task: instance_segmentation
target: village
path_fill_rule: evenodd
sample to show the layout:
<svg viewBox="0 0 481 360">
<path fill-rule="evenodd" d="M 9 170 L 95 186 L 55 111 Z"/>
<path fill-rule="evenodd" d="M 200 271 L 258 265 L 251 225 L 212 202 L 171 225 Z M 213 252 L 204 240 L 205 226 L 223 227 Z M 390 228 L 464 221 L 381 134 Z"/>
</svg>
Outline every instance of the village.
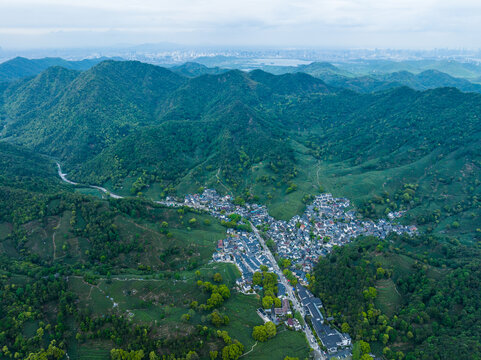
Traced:
<svg viewBox="0 0 481 360">
<path fill-rule="evenodd" d="M 355 211 L 351 209 L 350 200 L 343 198 L 334 198 L 331 194 L 325 193 L 317 196 L 302 215 L 296 215 L 288 221 L 277 220 L 270 216 L 265 206 L 256 204 L 234 205 L 229 195 L 221 196 L 214 190 L 206 189 L 202 194 L 186 195 L 184 205 L 207 210 L 222 221 L 230 222 L 229 215 L 235 213 L 256 227 L 265 230 L 268 237 L 273 240 L 276 246 L 276 252 L 279 258 L 290 260 L 293 273 L 298 277 L 301 283 L 308 284 L 307 275 L 313 268 L 320 256 L 325 256 L 332 251 L 333 246 L 342 246 L 358 236 L 375 236 L 383 239 L 391 232 L 413 235 L 417 233 L 417 228 L 413 226 L 398 225 L 383 219 L 376 222 L 364 219 L 360 220 Z M 216 261 L 234 260 L 239 267 L 243 263 L 246 270 L 253 272 L 259 268 L 259 264 L 269 265 L 262 259 L 257 258 L 258 249 L 252 235 L 229 230 L 228 236 L 222 243 L 214 257 Z M 392 219 L 402 217 L 402 211 L 394 214 L 389 214 Z"/>
<path fill-rule="evenodd" d="M 215 190 L 207 189 L 201 194 L 187 195 L 182 204 L 168 198 L 163 204 L 171 206 L 186 206 L 207 211 L 228 227 L 226 238 L 218 242 L 216 251 L 213 255 L 213 262 L 226 262 L 235 264 L 241 273 L 241 277 L 237 281 L 237 289 L 246 294 L 261 293 L 262 287 L 252 281 L 256 272 L 269 271 L 278 275 L 277 296 L 281 301 L 279 307 L 261 308 L 256 311 L 264 322 L 271 321 L 277 325 L 281 323 L 296 331 L 305 331 L 307 339 L 320 358 L 325 359 L 333 357 L 342 358 L 351 356 L 351 338 L 328 324 L 329 319 L 324 319 L 322 302 L 306 288 L 309 284 L 308 277 L 319 258 L 331 252 L 334 246 L 341 246 L 362 235 L 384 238 L 391 232 L 413 235 L 417 233 L 417 227 L 394 224 L 384 219 L 376 221 L 360 219 L 347 198 L 336 198 L 327 193 L 316 196 L 302 215 L 296 215 L 288 221 L 277 220 L 270 216 L 265 205 L 251 204 L 235 205 L 229 195 L 221 196 Z M 277 262 L 281 259 L 289 260 L 289 269 L 296 278 L 294 283 L 286 279 Z M 269 249 L 259 233 L 260 228 L 274 244 L 274 248 Z M 402 216 L 401 212 L 388 216 L 391 220 Z M 300 313 L 301 320 L 294 316 L 294 312 Z"/>
</svg>

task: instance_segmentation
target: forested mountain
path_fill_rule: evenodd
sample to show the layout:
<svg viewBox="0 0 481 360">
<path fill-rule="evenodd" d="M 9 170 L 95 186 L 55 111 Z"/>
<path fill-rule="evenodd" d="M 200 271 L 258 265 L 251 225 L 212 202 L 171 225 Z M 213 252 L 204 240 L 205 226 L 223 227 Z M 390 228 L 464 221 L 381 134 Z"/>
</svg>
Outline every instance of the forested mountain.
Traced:
<svg viewBox="0 0 481 360">
<path fill-rule="evenodd" d="M 290 74 L 284 74 L 276 76 L 261 70 L 254 70 L 249 75 L 251 79 L 268 87 L 277 94 L 282 95 L 304 95 L 308 93 L 319 93 L 326 94 L 332 92 L 336 91 L 321 80 L 302 72 Z"/>
<path fill-rule="evenodd" d="M 51 155 L 60 156 L 67 161 L 76 162 L 87 159 L 102 150 L 108 143 L 112 143 L 128 133 L 132 126 L 151 124 L 157 112 L 161 111 L 160 107 L 163 99 L 174 89 L 180 86 L 185 79 L 163 68 L 139 63 L 106 61 L 85 72 L 78 74 L 64 69 L 52 67 L 31 80 L 25 80 L 14 83 L 4 91 L 5 113 L 10 120 L 5 135 L 11 137 L 18 143 Z M 53 85 L 58 90 L 49 96 L 43 93 Z M 35 88 L 41 88 L 42 92 L 37 92 Z"/>
<path fill-rule="evenodd" d="M 355 77 L 356 75 L 348 71 L 346 71 L 330 63 L 326 62 L 313 62 L 307 65 L 289 66 L 280 66 L 266 65 L 261 68 L 266 71 L 274 74 L 279 75 L 287 73 L 305 73 L 318 78 L 328 78 L 334 76 L 338 76 Z"/>
<path fill-rule="evenodd" d="M 427 70 L 418 74 L 414 74 L 406 71 L 376 75 L 356 77 L 334 76 L 328 78 L 324 76 L 324 80 L 331 85 L 359 92 L 378 92 L 402 86 L 406 86 L 416 90 L 424 90 L 442 87 L 454 87 L 465 92 L 481 92 L 481 85 L 472 83 L 467 80 L 453 77 L 445 73 L 440 72 L 436 70 Z"/>
<path fill-rule="evenodd" d="M 445 73 L 435 70 L 426 70 L 417 74 L 404 71 L 377 76 L 378 79 L 389 82 L 397 82 L 401 84 L 412 88 L 416 90 L 423 90 L 442 87 L 455 87 L 464 92 L 481 92 L 481 86 L 477 84 L 474 84 L 465 79 L 453 77 Z"/>
<path fill-rule="evenodd" d="M 368 191 L 349 193 L 360 207 L 378 197 L 388 199 L 407 183 L 416 182 L 419 187 L 417 202 L 393 205 L 373 204 L 369 213 L 380 215 L 394 207 L 413 208 L 412 214 L 419 222 L 434 226 L 432 211 L 426 201 L 446 210 L 440 211 L 453 221 L 458 221 L 459 211 L 450 210 L 460 206 L 466 222 L 480 187 L 474 182 L 478 169 L 481 102 L 480 95 L 447 88 L 419 92 L 403 87 L 372 94 L 361 94 L 332 87 L 317 78 L 301 73 L 274 75 L 258 70 L 249 73 L 233 70 L 220 74 L 187 78 L 164 68 L 137 62 L 106 61 L 82 73 L 53 66 L 35 78 L 13 82 L 2 91 L 3 137 L 15 143 L 62 160 L 76 181 L 110 185 L 129 194 L 132 183 L 140 178 L 147 188 L 157 183 L 161 189 L 188 191 L 207 184 L 241 195 L 258 196 L 265 201 L 274 203 L 287 195 L 283 191 L 293 182 L 305 183 L 302 163 L 311 159 L 327 171 L 317 172 L 317 182 L 331 183 L 327 175 L 345 177 L 365 172 L 386 174 L 388 180 L 381 183 L 383 190 L 372 184 Z M 456 186 L 448 169 L 460 169 L 465 175 Z M 463 190 L 454 197 L 442 196 L 459 185 Z M 298 193 L 301 198 L 319 188 L 310 186 Z M 424 78 L 439 75 L 430 71 L 416 76 Z M 395 80 L 405 75 L 391 75 Z M 260 181 L 266 175 L 271 181 Z M 469 233 L 476 229 L 469 225 Z"/>
<path fill-rule="evenodd" d="M 461 62 L 453 60 L 433 60 L 425 59 L 423 60 L 404 60 L 400 61 L 390 60 L 360 60 L 342 63 L 338 63 L 338 67 L 343 70 L 352 73 L 362 75 L 383 74 L 406 71 L 416 74 L 428 70 L 434 70 L 448 74 L 453 77 L 462 78 L 473 81 L 481 75 L 481 67 L 478 63 L 472 62 Z"/>
<path fill-rule="evenodd" d="M 455 77 L 441 71 L 429 68 L 421 71 L 417 68 L 413 68 L 411 72 L 406 70 L 396 71 L 391 71 L 387 68 L 384 70 L 378 68 L 374 71 L 364 75 L 363 71 L 353 73 L 342 69 L 342 64 L 339 66 L 335 66 L 329 63 L 320 63 L 314 62 L 308 65 L 300 65 L 295 67 L 269 66 L 262 67 L 264 70 L 277 75 L 299 73 L 305 73 L 322 80 L 326 83 L 334 87 L 342 88 L 364 93 L 378 92 L 387 90 L 402 86 L 406 86 L 416 90 L 424 90 L 442 87 L 455 87 L 464 92 L 481 92 L 481 85 L 472 83 L 464 78 L 459 77 Z"/>
<path fill-rule="evenodd" d="M 238 275 L 234 267 L 222 264 L 208 265 L 217 242 L 225 236 L 225 231 L 215 218 L 188 208 L 170 209 L 141 199 L 107 200 L 74 192 L 73 187 L 63 185 L 57 176 L 55 162 L 29 151 L 0 141 L 0 288 L 0 336 L 2 344 L 0 358 L 47 359 L 109 359 L 119 353 L 159 359 L 165 356 L 170 358 L 209 357 L 209 352 L 221 352 L 228 343 L 239 344 L 233 337 L 249 338 L 253 327 L 263 321 L 240 316 L 242 327 L 223 329 L 221 336 L 211 324 L 209 311 L 191 310 L 191 302 L 207 302 L 209 297 L 196 286 L 196 280 L 214 280 L 223 291 L 226 302 L 215 307 L 215 314 L 228 313 L 227 307 L 241 307 L 255 314 L 255 304 L 245 297 L 236 296 L 228 301 L 230 288 Z M 305 353 L 304 339 L 298 337 L 297 344 Z M 182 321 L 188 315 L 190 321 Z M 277 346 L 283 347 L 281 339 Z M 293 350 L 283 348 L 288 353 Z"/>
<path fill-rule="evenodd" d="M 182 314 L 191 314 L 197 324 L 205 324 L 210 314 L 196 312 L 194 303 L 209 296 L 194 286 L 198 276 L 210 279 L 215 271 L 223 271 L 230 286 L 238 275 L 230 266 L 215 269 L 207 264 L 217 241 L 225 235 L 218 222 L 206 214 L 163 208 L 149 200 L 195 192 L 203 186 L 234 195 L 236 202 L 253 201 L 266 204 L 273 215 L 287 219 L 299 213 L 313 195 L 326 191 L 350 198 L 363 217 L 380 218 L 393 211 L 406 210 L 404 222 L 417 225 L 422 233 L 417 238 L 361 239 L 322 260 L 312 276 L 311 290 L 321 297 L 334 324 L 349 330 L 354 340 L 370 341 L 385 358 L 452 358 L 459 350 L 449 345 L 457 341 L 467 344 L 458 354 L 476 359 L 480 353 L 478 332 L 480 288 L 477 254 L 480 245 L 481 187 L 481 94 L 446 87 L 424 90 L 445 83 L 458 87 L 470 85 L 431 70 L 417 75 L 402 73 L 356 79 L 324 63 L 310 67 L 330 81 L 302 73 L 275 75 L 262 71 L 211 71 L 193 65 L 171 70 L 138 62 L 104 61 L 83 72 L 54 65 L 32 78 L 21 79 L 0 85 L 0 279 L 2 287 L 0 307 L 0 339 L 21 358 L 47 344 L 55 351 L 58 345 L 79 357 L 80 348 L 108 350 L 121 345 L 126 349 L 155 351 L 153 356 L 170 355 L 184 358 L 191 349 L 208 358 L 210 349 L 220 350 L 226 345 L 215 330 L 180 320 Z M 54 160 L 61 162 L 69 177 L 81 183 L 101 185 L 129 198 L 121 200 L 107 200 L 85 195 L 89 190 L 60 184 Z M 246 314 L 237 307 L 255 308 L 258 304 L 237 296 L 221 307 L 227 312 Z M 242 338 L 260 319 L 246 325 L 238 319 L 231 331 Z M 130 322 L 112 313 L 113 303 L 134 319 Z M 334 87 L 328 82 L 345 78 L 351 83 Z M 404 82 L 423 91 L 401 86 Z"/>
<path fill-rule="evenodd" d="M 339 326 L 349 326 L 352 334 L 359 340 L 379 346 L 378 352 L 388 359 L 451 359 L 456 358 L 477 359 L 481 350 L 479 335 L 481 331 L 479 293 L 481 288 L 480 259 L 481 251 L 479 246 L 474 248 L 447 242 L 443 239 L 424 235 L 415 238 L 392 236 L 386 241 L 370 238 L 363 238 L 348 246 L 336 249 L 332 254 L 320 261 L 315 270 L 315 282 L 312 287 L 328 307 L 328 315 L 332 315 Z"/>
<path fill-rule="evenodd" d="M 106 58 L 86 59 L 79 61 L 68 61 L 61 58 L 52 58 L 30 59 L 19 57 L 6 61 L 0 64 L 0 82 L 11 81 L 26 77 L 34 76 L 52 66 L 60 66 L 67 69 L 82 71 L 88 69 L 102 61 L 106 60 Z"/>
<path fill-rule="evenodd" d="M 229 71 L 228 69 L 224 69 L 217 67 L 208 67 L 204 65 L 198 63 L 192 62 L 186 62 L 186 63 L 172 67 L 171 70 L 181 75 L 188 77 L 196 77 L 201 75 L 212 74 L 210 75 L 220 74 Z"/>
</svg>

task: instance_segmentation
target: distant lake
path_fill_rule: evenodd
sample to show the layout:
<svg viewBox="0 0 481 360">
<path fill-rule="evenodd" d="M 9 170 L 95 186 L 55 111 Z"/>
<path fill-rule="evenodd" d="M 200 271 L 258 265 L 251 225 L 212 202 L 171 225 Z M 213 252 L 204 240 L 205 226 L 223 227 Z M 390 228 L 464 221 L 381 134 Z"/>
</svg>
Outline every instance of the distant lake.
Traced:
<svg viewBox="0 0 481 360">
<path fill-rule="evenodd" d="M 290 66 L 307 65 L 313 62 L 311 61 L 302 60 L 298 59 L 278 58 L 260 58 L 258 59 L 249 59 L 249 62 L 253 64 L 254 65 L 260 65 L 281 66 Z"/>
</svg>

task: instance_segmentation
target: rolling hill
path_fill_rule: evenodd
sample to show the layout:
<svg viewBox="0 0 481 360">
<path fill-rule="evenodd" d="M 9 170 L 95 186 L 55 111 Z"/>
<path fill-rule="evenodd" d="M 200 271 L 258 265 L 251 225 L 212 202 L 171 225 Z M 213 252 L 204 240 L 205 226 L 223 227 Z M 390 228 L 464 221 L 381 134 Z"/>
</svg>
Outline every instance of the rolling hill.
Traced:
<svg viewBox="0 0 481 360">
<path fill-rule="evenodd" d="M 360 75 L 385 74 L 406 71 L 411 72 L 416 74 L 428 70 L 434 70 L 448 74 L 453 77 L 462 78 L 469 80 L 473 80 L 479 77 L 481 73 L 481 67 L 478 63 L 461 62 L 453 60 L 435 60 L 425 59 L 423 60 L 405 60 L 401 61 L 387 60 L 358 60 L 337 64 L 337 66 L 345 71 Z"/>
<path fill-rule="evenodd" d="M 67 69 L 82 71 L 86 70 L 99 63 L 107 59 L 105 58 L 86 59 L 79 61 L 70 61 L 59 58 L 52 58 L 30 59 L 21 57 L 17 57 L 0 64 L 0 82 L 4 82 L 11 81 L 27 77 L 35 76 L 50 67 L 55 66 L 60 66 Z"/>
<path fill-rule="evenodd" d="M 272 215 L 286 220 L 299 213 L 312 196 L 325 191 L 350 199 L 363 217 L 380 218 L 393 211 L 407 211 L 401 222 L 418 225 L 421 235 L 411 238 L 394 235 L 383 241 L 371 238 L 359 239 L 322 259 L 311 277 L 311 288 L 323 301 L 334 324 L 349 331 L 354 339 L 372 342 L 374 352 L 390 359 L 438 358 L 479 355 L 479 261 L 481 201 L 481 94 L 455 89 L 470 84 L 434 71 L 353 77 L 326 64 L 312 66 L 326 81 L 304 73 L 271 74 L 261 70 L 213 72 L 191 64 L 177 71 L 137 62 L 104 61 L 84 71 L 53 66 L 30 78 L 23 78 L 0 85 L 0 337 L 19 358 L 46 345 L 63 344 L 72 359 L 108 358 L 111 348 L 155 350 L 166 356 L 185 357 L 190 348 L 207 358 L 211 349 L 221 350 L 224 343 L 209 325 L 209 315 L 193 310 L 209 296 L 194 285 L 198 279 L 210 280 L 215 272 L 221 273 L 225 286 L 232 286 L 239 275 L 230 264 L 208 264 L 217 241 L 226 235 L 218 220 L 196 210 L 163 208 L 149 200 L 195 192 L 203 186 L 234 195 L 236 201 L 264 202 Z M 279 358 L 294 345 L 301 355 L 306 353 L 303 338 L 286 332 L 267 343 L 254 345 L 251 328 L 263 321 L 254 313 L 259 300 L 235 293 L 219 310 L 236 316 L 226 330 L 253 348 L 252 358 L 270 357 L 269 347 L 279 349 Z M 59 183 L 54 160 L 60 161 L 71 178 L 80 182 L 102 185 L 128 197 L 124 199 L 103 199 L 96 193 Z M 349 84 L 333 86 L 334 80 Z"/>
<path fill-rule="evenodd" d="M 439 70 L 429 68 L 426 70 L 415 71 L 415 69 L 396 71 L 383 70 L 376 67 L 376 71 L 365 74 L 353 73 L 342 69 L 342 67 L 336 66 L 329 63 L 318 63 L 314 62 L 308 65 L 300 65 L 296 67 L 264 67 L 263 69 L 278 75 L 284 74 L 305 73 L 322 80 L 326 83 L 334 87 L 342 88 L 363 93 L 367 93 L 384 91 L 398 87 L 406 86 L 416 90 L 425 90 L 443 87 L 454 87 L 465 92 L 481 92 L 481 85 L 473 83 L 461 77 L 455 77 Z M 437 68 L 443 68 L 438 64 Z"/>
<path fill-rule="evenodd" d="M 56 67 L 50 68 L 33 79 L 14 82 L 2 91 L 3 137 L 11 142 L 60 159 L 74 180 L 107 185 L 127 195 L 139 191 L 131 185 L 138 179 L 145 190 L 158 186 L 162 193 L 176 191 L 180 194 L 207 185 L 248 198 L 258 198 L 289 217 L 298 211 L 301 198 L 319 191 L 319 183 L 327 190 L 344 192 L 371 216 L 380 216 L 387 210 L 406 209 L 418 224 L 455 234 L 461 231 L 447 225 L 462 221 L 464 236 L 477 230 L 470 214 L 477 213 L 474 197 L 480 192 L 475 180 L 478 173 L 480 120 L 480 95 L 448 88 L 420 91 L 399 87 L 375 93 L 362 94 L 330 86 L 321 80 L 303 73 L 275 75 L 258 70 L 247 73 L 235 70 L 215 75 L 209 74 L 188 78 L 163 68 L 137 62 L 105 61 L 82 73 Z M 452 81 L 444 75 L 432 71 L 414 75 L 406 73 L 390 75 L 390 81 L 429 81 L 433 87 L 439 77 Z M 418 190 L 414 200 L 403 202 L 392 197 L 413 181 Z M 284 191 L 294 183 L 300 192 L 288 195 Z M 344 179 L 356 178 L 356 185 L 343 186 Z M 461 181 L 449 173 L 450 169 L 462 172 Z M 289 207 L 282 207 L 282 199 L 293 199 Z M 456 196 L 443 196 L 452 191 Z M 394 203 L 386 206 L 386 200 Z"/>
<path fill-rule="evenodd" d="M 175 72 L 181 75 L 188 77 L 195 77 L 208 74 L 213 75 L 220 74 L 229 71 L 228 69 L 224 69 L 217 67 L 208 67 L 204 65 L 198 63 L 192 62 L 187 62 L 181 65 L 174 66 L 170 69 Z"/>
</svg>

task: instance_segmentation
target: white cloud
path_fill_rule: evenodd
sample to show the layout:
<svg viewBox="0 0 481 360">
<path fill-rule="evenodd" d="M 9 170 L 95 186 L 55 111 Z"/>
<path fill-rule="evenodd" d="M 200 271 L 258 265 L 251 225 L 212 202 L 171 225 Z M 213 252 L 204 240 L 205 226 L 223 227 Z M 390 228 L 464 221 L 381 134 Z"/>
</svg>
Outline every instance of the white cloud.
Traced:
<svg viewBox="0 0 481 360">
<path fill-rule="evenodd" d="M 0 46 L 31 46 L 38 45 L 65 46 L 67 41 L 87 45 L 106 45 L 114 41 L 124 40 L 135 43 L 143 43 L 149 41 L 165 41 L 189 43 L 209 43 L 241 45 L 295 45 L 328 46 L 334 44 L 340 46 L 369 46 L 390 47 L 397 44 L 403 47 L 444 47 L 479 46 L 473 34 L 481 34 L 481 2 L 469 0 L 247 0 L 242 1 L 222 0 L 71 0 L 0 0 Z M 57 35 L 62 32 L 61 40 Z"/>
</svg>

